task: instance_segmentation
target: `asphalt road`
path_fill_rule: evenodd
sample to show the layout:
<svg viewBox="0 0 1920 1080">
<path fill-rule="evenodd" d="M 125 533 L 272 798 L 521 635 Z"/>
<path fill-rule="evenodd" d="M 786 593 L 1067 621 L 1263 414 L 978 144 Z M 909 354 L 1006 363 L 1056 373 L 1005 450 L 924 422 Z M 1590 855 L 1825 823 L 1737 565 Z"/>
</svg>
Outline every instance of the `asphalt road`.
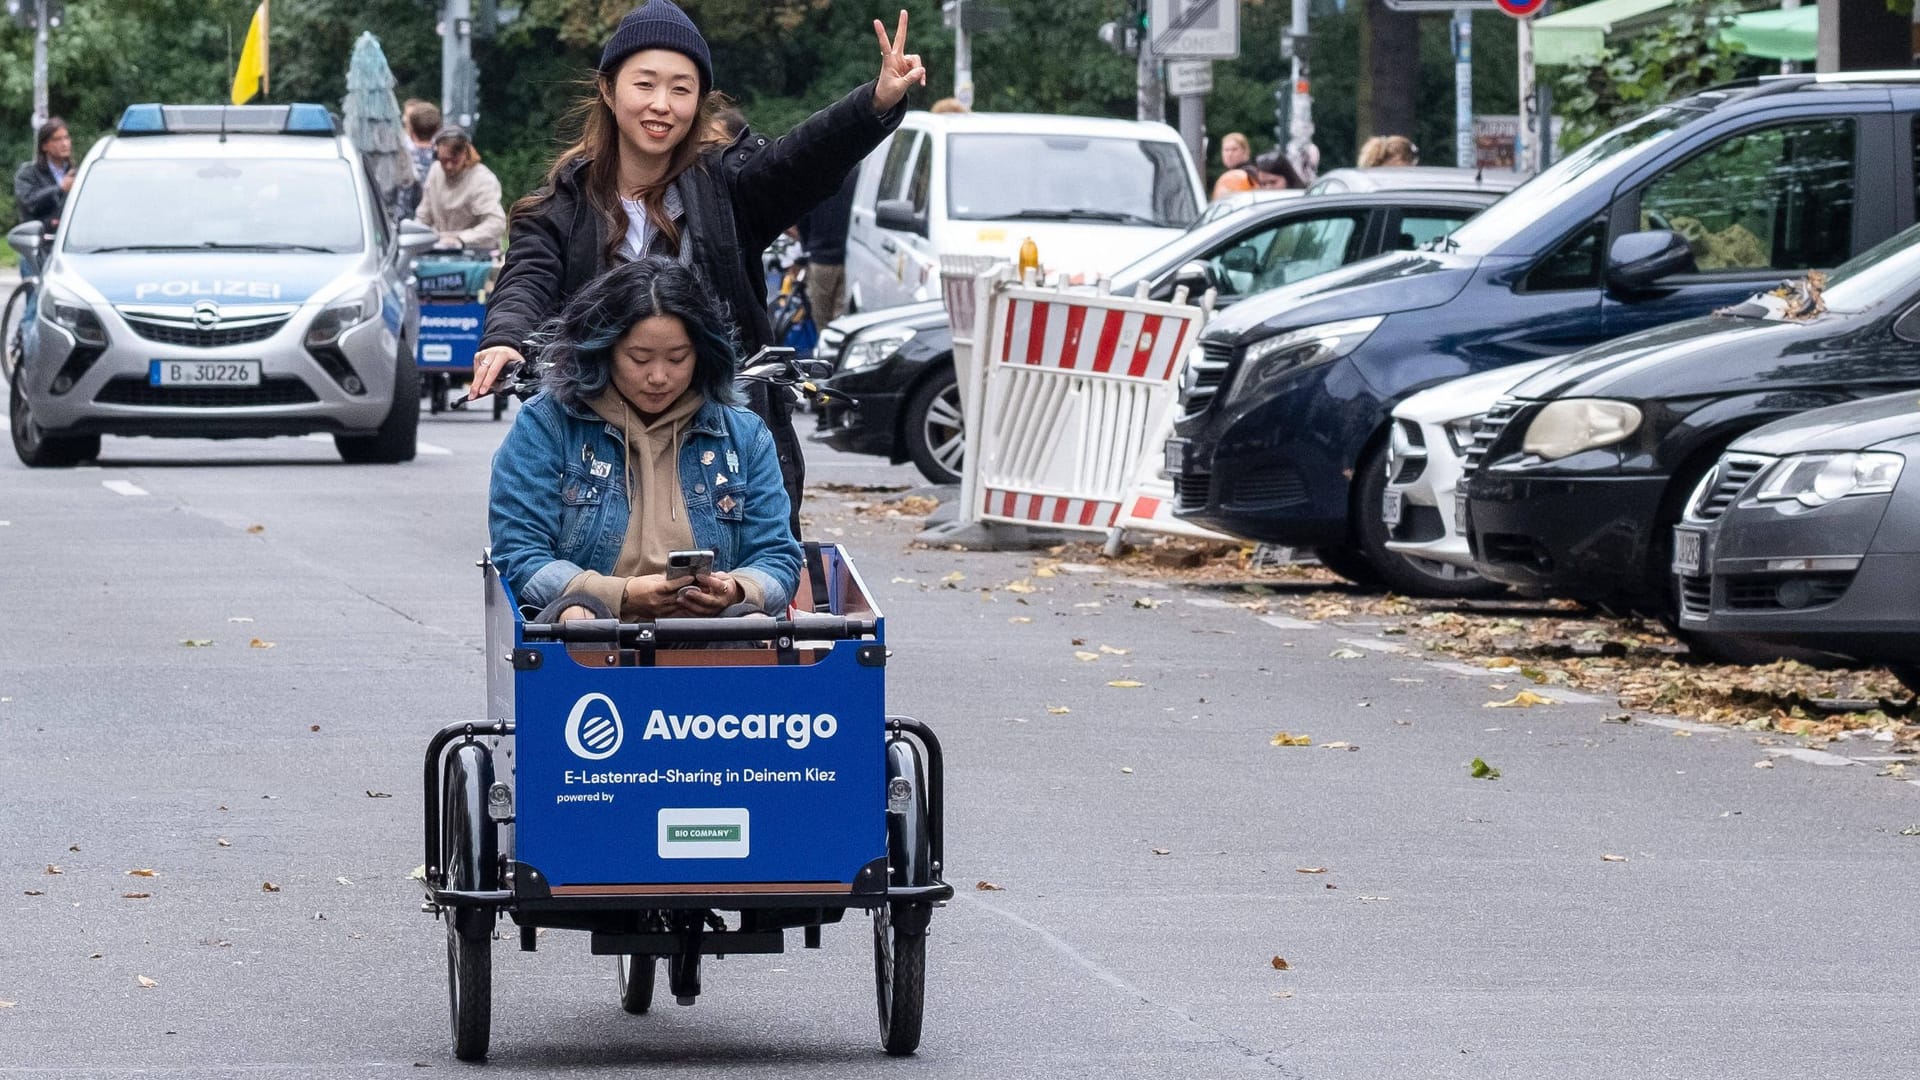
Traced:
<svg viewBox="0 0 1920 1080">
<path fill-rule="evenodd" d="M 553 931 L 531 955 L 500 942 L 491 1074 L 996 1077 L 1910 1077 L 1916 973 L 1909 926 L 1920 879 L 1919 786 L 1876 775 L 1873 751 L 1769 755 L 1749 734 L 1605 721 L 1612 705 L 1568 695 L 1556 705 L 1492 711 L 1494 676 L 1436 666 L 1368 627 L 1258 619 L 1224 593 L 1128 579 L 1097 568 L 1033 578 L 1034 555 L 909 550 L 914 523 L 849 510 L 871 497 L 831 490 L 809 501 L 815 534 L 850 545 L 889 618 L 889 707 L 934 723 L 949 747 L 949 874 L 961 893 L 932 923 L 926 1039 L 916 1058 L 891 1061 L 877 1050 L 866 924 L 828 927 L 823 950 L 709 961 L 700 1003 L 632 1018 L 617 1007 L 612 960 L 588 956 L 584 935 Z M 345 467 L 324 441 L 174 442 L 108 439 L 101 467 L 51 472 L 0 465 L 0 1076 L 348 1077 L 474 1072 L 449 1056 L 442 927 L 418 911 L 420 752 L 441 723 L 482 716 L 480 574 L 487 462 L 503 426 L 465 415 L 423 421 L 423 456 L 405 467 Z M 912 471 L 814 450 L 813 478 L 845 484 L 911 484 Z M 1312 736 L 1314 747 L 1271 747 L 1280 730 Z M 1469 777 L 1476 756 L 1502 770 L 1497 781 Z"/>
</svg>

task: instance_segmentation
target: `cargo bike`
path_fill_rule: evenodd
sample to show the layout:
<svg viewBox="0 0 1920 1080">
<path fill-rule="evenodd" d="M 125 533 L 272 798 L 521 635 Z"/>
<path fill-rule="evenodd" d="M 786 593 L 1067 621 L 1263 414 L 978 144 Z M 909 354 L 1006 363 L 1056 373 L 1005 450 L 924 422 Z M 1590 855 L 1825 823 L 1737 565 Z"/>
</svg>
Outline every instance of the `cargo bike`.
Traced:
<svg viewBox="0 0 1920 1080">
<path fill-rule="evenodd" d="M 415 261 L 414 270 L 420 301 L 420 327 L 416 345 L 416 359 L 432 415 L 447 410 L 456 380 L 471 379 L 485 321 L 486 302 L 500 260 L 496 251 L 468 250 L 426 252 Z M 507 408 L 507 395 L 493 396 L 493 419 L 499 419 Z"/>
<path fill-rule="evenodd" d="M 927 724 L 885 713 L 885 622 L 844 548 L 808 544 L 799 589 L 784 616 L 531 623 L 492 562 L 480 560 L 485 585 L 487 721 L 449 724 L 432 737 L 425 756 L 425 911 L 445 921 L 454 1055 L 465 1061 L 486 1057 L 491 1029 L 492 952 L 497 926 L 510 921 L 523 951 L 537 949 L 540 928 L 585 931 L 592 954 L 617 957 L 619 1005 L 634 1015 L 651 1010 L 660 967 L 674 1001 L 691 1006 L 701 992 L 703 957 L 785 951 L 788 930 L 799 930 L 804 948 L 820 948 L 823 928 L 854 908 L 870 917 L 880 1044 L 889 1055 L 911 1054 L 921 1040 L 928 919 L 954 892 L 943 878 L 943 760 L 940 744 Z"/>
</svg>

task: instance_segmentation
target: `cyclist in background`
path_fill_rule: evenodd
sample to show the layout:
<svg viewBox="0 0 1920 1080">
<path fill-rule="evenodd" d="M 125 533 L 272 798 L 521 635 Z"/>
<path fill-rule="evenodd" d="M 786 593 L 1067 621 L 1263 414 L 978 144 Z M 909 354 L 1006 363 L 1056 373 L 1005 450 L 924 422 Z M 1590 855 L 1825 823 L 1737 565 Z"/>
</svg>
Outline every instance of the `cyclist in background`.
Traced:
<svg viewBox="0 0 1920 1080">
<path fill-rule="evenodd" d="M 47 235 L 54 232 L 73 182 L 72 142 L 67 125 L 59 117 L 50 117 L 36 132 L 36 150 L 34 158 L 20 166 L 14 178 L 14 198 L 21 223 L 38 219 Z M 21 270 L 23 277 L 33 276 L 38 270 L 23 259 Z"/>
<path fill-rule="evenodd" d="M 433 138 L 433 149 L 438 166 L 428 177 L 415 219 L 440 233 L 439 249 L 497 250 L 507 225 L 499 179 L 483 164 L 467 133 L 458 127 L 446 127 Z"/>
</svg>

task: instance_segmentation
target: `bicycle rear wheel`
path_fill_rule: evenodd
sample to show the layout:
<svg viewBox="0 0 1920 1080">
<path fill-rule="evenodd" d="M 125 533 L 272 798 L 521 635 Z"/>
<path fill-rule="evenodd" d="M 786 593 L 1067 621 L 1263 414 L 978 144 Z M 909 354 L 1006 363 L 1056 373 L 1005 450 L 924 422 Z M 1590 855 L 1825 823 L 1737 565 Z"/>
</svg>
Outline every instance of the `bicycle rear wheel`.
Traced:
<svg viewBox="0 0 1920 1080">
<path fill-rule="evenodd" d="M 27 304 L 32 294 L 32 281 L 23 281 L 11 291 L 0 316 L 0 378 L 11 384 L 21 360 L 24 348 L 24 330 Z"/>
</svg>

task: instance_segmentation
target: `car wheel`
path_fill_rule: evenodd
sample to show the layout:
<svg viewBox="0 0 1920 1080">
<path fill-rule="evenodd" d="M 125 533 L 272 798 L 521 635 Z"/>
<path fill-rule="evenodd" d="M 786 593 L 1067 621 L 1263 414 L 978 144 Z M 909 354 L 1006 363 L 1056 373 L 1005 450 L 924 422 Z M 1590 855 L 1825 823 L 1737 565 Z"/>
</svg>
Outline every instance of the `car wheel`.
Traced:
<svg viewBox="0 0 1920 1080">
<path fill-rule="evenodd" d="M 956 375 L 950 367 L 932 375 L 917 388 L 909 401 L 903 421 L 908 454 L 925 477 L 934 484 L 955 484 L 960 483 L 965 451 L 965 431 Z"/>
<path fill-rule="evenodd" d="M 1890 665 L 1889 669 L 1901 683 L 1920 697 L 1920 666 L 1910 665 Z"/>
<path fill-rule="evenodd" d="M 421 376 L 410 352 L 403 350 L 396 361 L 396 371 L 389 411 L 374 434 L 367 436 L 335 435 L 336 449 L 344 461 L 350 464 L 385 464 L 411 461 L 416 454 Z"/>
<path fill-rule="evenodd" d="M 1355 503 L 1353 528 L 1359 553 L 1368 563 L 1376 580 L 1395 593 L 1409 596 L 1449 599 L 1479 599 L 1497 597 L 1507 591 L 1503 585 L 1487 580 L 1470 569 L 1388 550 L 1389 531 L 1379 514 L 1388 480 L 1387 446 L 1384 441 L 1363 456 L 1353 492 Z"/>
<path fill-rule="evenodd" d="M 23 379 L 16 377 L 9 382 L 9 419 L 12 443 L 20 461 L 30 467 L 70 467 L 98 457 L 101 441 L 99 435 L 79 436 L 62 436 L 50 434 L 42 429 L 34 418 L 21 384 Z"/>
</svg>

